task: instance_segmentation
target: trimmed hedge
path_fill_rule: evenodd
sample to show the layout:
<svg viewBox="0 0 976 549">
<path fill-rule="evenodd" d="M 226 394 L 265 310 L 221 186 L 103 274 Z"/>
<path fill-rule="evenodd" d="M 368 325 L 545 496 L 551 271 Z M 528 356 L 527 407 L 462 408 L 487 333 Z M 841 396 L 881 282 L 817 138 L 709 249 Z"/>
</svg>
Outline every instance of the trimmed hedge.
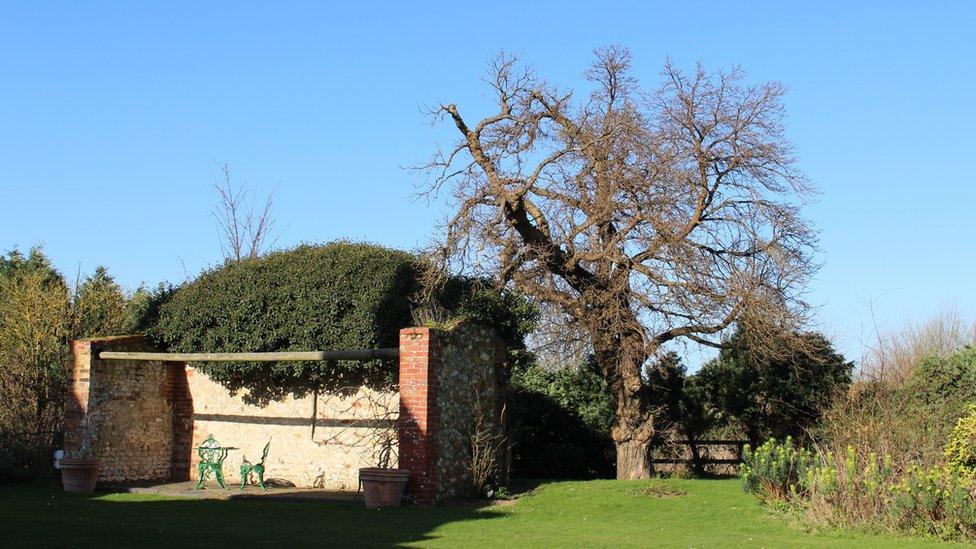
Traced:
<svg viewBox="0 0 976 549">
<path fill-rule="evenodd" d="M 295 351 L 398 347 L 398 330 L 416 324 L 414 308 L 436 313 L 445 324 L 466 318 L 494 328 L 507 341 L 514 358 L 519 358 L 525 335 L 533 329 L 538 312 L 528 300 L 516 293 L 498 290 L 489 281 L 467 277 L 452 277 L 438 293 L 422 304 L 414 303 L 421 288 L 421 267 L 413 254 L 380 246 L 340 241 L 318 246 L 306 245 L 256 258 L 227 263 L 174 290 L 164 285 L 147 295 L 143 323 L 149 325 L 145 333 L 160 347 L 175 352 Z M 396 382 L 396 361 L 363 362 L 199 363 L 199 368 L 232 391 L 248 390 L 247 400 L 261 403 L 290 394 L 299 397 L 316 390 L 332 393 L 352 391 L 359 387 L 392 388 Z"/>
<path fill-rule="evenodd" d="M 173 352 L 206 352 L 314 350 L 397 347 L 399 329 L 411 325 L 411 298 L 419 288 L 417 264 L 411 254 L 374 245 L 344 242 L 336 242 L 321 246 L 306 245 L 257 258 L 241 260 L 211 270 L 176 290 L 169 301 L 161 307 L 158 323 L 148 331 L 157 344 Z M 200 363 L 198 368 L 233 391 L 248 389 L 248 399 L 257 402 L 280 398 L 288 394 L 301 396 L 316 390 L 341 393 L 364 385 L 380 389 L 395 384 L 395 364 L 378 361 L 364 362 Z"/>
</svg>

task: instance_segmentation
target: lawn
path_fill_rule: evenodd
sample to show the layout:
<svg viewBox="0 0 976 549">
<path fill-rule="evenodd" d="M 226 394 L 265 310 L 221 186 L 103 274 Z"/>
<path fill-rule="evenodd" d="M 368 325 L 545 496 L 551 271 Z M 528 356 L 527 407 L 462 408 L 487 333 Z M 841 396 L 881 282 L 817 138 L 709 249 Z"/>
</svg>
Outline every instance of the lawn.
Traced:
<svg viewBox="0 0 976 549">
<path fill-rule="evenodd" d="M 772 515 L 741 490 L 737 480 L 655 480 L 643 481 L 546 482 L 511 505 L 484 507 L 401 508 L 377 510 L 316 502 L 288 502 L 250 499 L 223 501 L 174 499 L 132 494 L 68 495 L 47 486 L 28 485 L 0 489 L 0 546 L 207 546 L 301 546 L 305 545 L 457 547 L 517 546 L 522 547 L 585 546 L 696 547 L 919 547 L 940 545 L 935 541 L 849 534 L 837 531 L 809 533 L 788 525 L 784 519 Z"/>
</svg>

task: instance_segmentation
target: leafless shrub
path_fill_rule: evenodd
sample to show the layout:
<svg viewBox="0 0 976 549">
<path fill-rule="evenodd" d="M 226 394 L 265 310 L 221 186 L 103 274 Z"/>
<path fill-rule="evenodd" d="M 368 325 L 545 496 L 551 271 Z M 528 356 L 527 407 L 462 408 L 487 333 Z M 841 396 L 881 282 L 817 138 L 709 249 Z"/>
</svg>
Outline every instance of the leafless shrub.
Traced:
<svg viewBox="0 0 976 549">
<path fill-rule="evenodd" d="M 922 321 L 911 321 L 897 329 L 882 330 L 876 325 L 873 330 L 873 340 L 867 346 L 867 350 L 861 361 L 860 371 L 863 378 L 897 386 L 901 385 L 911 374 L 919 362 L 928 357 L 947 357 L 967 345 L 976 345 L 976 322 L 967 320 L 955 307 L 945 307 L 933 316 Z"/>
<path fill-rule="evenodd" d="M 470 442 L 471 456 L 469 468 L 470 474 L 470 488 L 473 494 L 484 494 L 489 482 L 499 477 L 500 458 L 505 449 L 506 439 L 500 425 L 489 416 L 476 409 L 470 436 Z"/>
<path fill-rule="evenodd" d="M 232 181 L 230 169 L 227 164 L 218 164 L 220 174 L 214 174 L 213 187 L 219 197 L 218 205 L 211 211 L 219 232 L 221 252 L 226 260 L 238 260 L 260 256 L 268 247 L 273 246 L 278 237 L 272 237 L 272 231 L 275 225 L 275 220 L 272 216 L 273 196 L 277 187 L 268 194 L 262 204 L 256 206 L 254 194 L 249 194 L 246 183 L 235 185 Z"/>
<path fill-rule="evenodd" d="M 877 382 L 860 382 L 855 384 L 849 393 L 837 397 L 822 419 L 820 430 L 816 438 L 822 454 L 830 453 L 842 460 L 850 448 L 859 456 L 890 456 L 894 473 L 901 473 L 912 465 L 934 465 L 941 457 L 944 440 L 939 429 L 932 425 L 933 418 L 917 408 L 908 395 Z"/>
<path fill-rule="evenodd" d="M 888 528 L 899 526 L 893 521 L 892 487 L 920 471 L 941 471 L 947 435 L 953 424 L 946 416 L 946 403 L 922 403 L 916 398 L 914 381 L 910 381 L 919 364 L 929 357 L 948 357 L 973 341 L 973 326 L 955 309 L 947 308 L 926 321 L 909 323 L 898 329 L 883 331 L 875 328 L 875 340 L 869 348 L 861 367 L 861 379 L 853 384 L 849 393 L 837 396 L 825 414 L 814 439 L 828 477 L 811 487 L 805 510 L 808 520 L 815 523 L 857 526 L 872 525 Z M 918 494 L 923 500 L 933 494 Z"/>
</svg>

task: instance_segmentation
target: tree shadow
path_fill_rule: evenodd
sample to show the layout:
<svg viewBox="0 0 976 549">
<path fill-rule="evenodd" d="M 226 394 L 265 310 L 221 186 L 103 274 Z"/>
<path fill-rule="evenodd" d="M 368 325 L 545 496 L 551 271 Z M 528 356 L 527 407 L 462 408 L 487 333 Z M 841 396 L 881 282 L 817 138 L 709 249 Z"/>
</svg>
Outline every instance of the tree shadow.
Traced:
<svg viewBox="0 0 976 549">
<path fill-rule="evenodd" d="M 487 507 L 450 507 L 424 508 L 411 506 L 370 510 L 361 506 L 309 501 L 298 502 L 262 499 L 204 500 L 168 499 L 127 494 L 105 494 L 83 495 L 67 494 L 48 486 L 29 484 L 0 489 L 0 516 L 4 517 L 0 546 L 69 546 L 76 547 L 139 546 L 143 547 L 168 546 L 210 547 L 235 546 L 393 546 L 435 540 L 437 528 L 445 523 L 489 520 L 503 516 L 501 511 Z"/>
</svg>

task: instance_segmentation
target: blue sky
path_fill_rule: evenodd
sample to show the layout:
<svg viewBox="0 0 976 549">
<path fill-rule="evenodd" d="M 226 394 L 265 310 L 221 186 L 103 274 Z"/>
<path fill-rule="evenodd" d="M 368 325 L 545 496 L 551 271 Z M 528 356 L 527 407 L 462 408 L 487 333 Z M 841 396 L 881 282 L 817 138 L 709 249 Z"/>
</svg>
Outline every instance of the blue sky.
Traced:
<svg viewBox="0 0 976 549">
<path fill-rule="evenodd" d="M 491 98 L 480 80 L 489 57 L 500 49 L 519 54 L 554 82 L 573 88 L 597 46 L 620 43 L 633 50 L 636 77 L 651 87 L 666 56 L 685 68 L 699 60 L 712 69 L 740 63 L 753 81 L 779 80 L 788 86 L 789 135 L 797 146 L 801 166 L 823 192 L 806 214 L 820 229 L 823 267 L 811 286 L 810 300 L 821 307 L 819 324 L 852 359 L 860 354 L 860 341 L 869 336 L 868 301 L 881 324 L 894 326 L 952 303 L 970 317 L 976 312 L 976 163 L 974 157 L 976 114 L 976 3 L 957 2 L 809 2 L 804 6 L 786 2 L 619 2 L 612 9 L 597 3 L 352 3 L 0 2 L 0 250 L 41 244 L 69 278 L 105 263 L 126 287 L 166 280 L 177 282 L 219 260 L 218 238 L 209 211 L 215 200 L 211 185 L 215 159 L 262 193 L 278 185 L 275 212 L 284 231 L 279 245 L 352 237 L 409 249 L 425 243 L 444 204 L 411 201 L 415 176 L 401 168 L 424 160 L 449 129 L 428 126 L 420 107 L 442 101 L 456 102 L 471 117 L 489 112 Z"/>
</svg>

